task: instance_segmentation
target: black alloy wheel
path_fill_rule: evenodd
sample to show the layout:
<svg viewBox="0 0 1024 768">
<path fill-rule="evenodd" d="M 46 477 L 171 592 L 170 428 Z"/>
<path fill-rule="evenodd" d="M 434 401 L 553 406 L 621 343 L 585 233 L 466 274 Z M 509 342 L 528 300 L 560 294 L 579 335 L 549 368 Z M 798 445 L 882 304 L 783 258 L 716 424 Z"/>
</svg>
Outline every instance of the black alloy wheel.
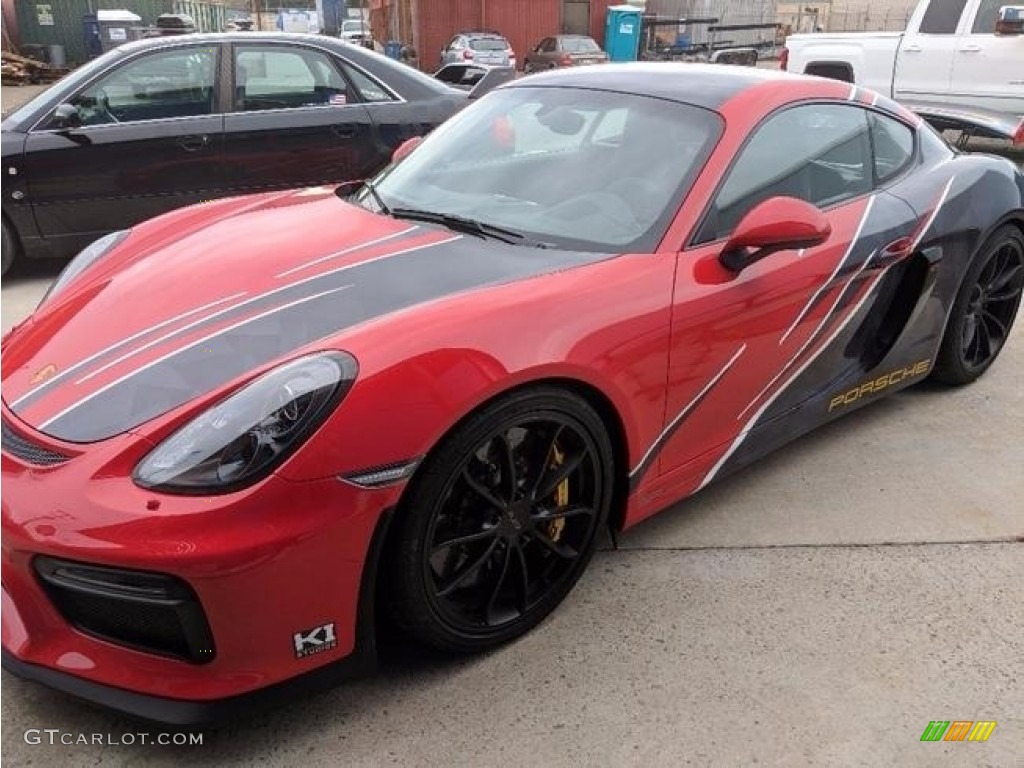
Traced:
<svg viewBox="0 0 1024 768">
<path fill-rule="evenodd" d="M 1024 233 L 1009 224 L 998 230 L 980 251 L 968 270 L 954 305 L 933 375 L 939 380 L 951 384 L 963 384 L 975 380 L 995 361 L 1009 336 L 1020 304 L 1024 285 Z"/>
<path fill-rule="evenodd" d="M 594 550 L 597 534 L 606 521 L 611 502 L 612 448 L 599 416 L 585 400 L 562 390 L 546 389 L 516 393 L 485 408 L 454 431 L 429 458 L 407 493 L 397 549 L 400 565 L 393 573 L 393 612 L 399 624 L 427 644 L 447 651 L 468 652 L 486 650 L 521 634 L 539 622 L 561 602 L 582 573 Z"/>
</svg>

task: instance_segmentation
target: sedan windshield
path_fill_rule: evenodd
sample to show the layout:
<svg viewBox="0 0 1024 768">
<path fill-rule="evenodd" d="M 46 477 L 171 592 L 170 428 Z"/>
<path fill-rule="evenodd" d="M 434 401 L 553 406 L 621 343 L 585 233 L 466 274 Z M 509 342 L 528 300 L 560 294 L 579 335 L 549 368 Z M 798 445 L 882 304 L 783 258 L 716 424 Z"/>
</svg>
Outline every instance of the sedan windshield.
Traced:
<svg viewBox="0 0 1024 768">
<path fill-rule="evenodd" d="M 577 38 L 563 38 L 561 47 L 563 51 L 573 53 L 592 53 L 602 51 L 593 39 L 585 37 L 579 37 Z"/>
<path fill-rule="evenodd" d="M 655 248 L 721 132 L 721 118 L 708 110 L 654 98 L 587 89 L 519 86 L 494 91 L 436 130 L 407 159 L 389 168 L 355 199 L 372 210 L 401 214 L 431 214 L 434 220 L 469 220 L 478 225 L 517 233 L 523 243 L 602 252 L 649 252 Z"/>
</svg>

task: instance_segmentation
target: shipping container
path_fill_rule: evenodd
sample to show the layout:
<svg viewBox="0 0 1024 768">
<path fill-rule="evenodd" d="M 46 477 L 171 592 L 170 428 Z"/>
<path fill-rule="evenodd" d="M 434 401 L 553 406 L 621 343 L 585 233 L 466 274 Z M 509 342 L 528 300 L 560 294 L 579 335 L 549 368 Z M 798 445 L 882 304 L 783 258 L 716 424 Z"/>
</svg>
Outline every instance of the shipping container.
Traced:
<svg viewBox="0 0 1024 768">
<path fill-rule="evenodd" d="M 225 10 L 223 6 L 194 0 L 48 0 L 45 4 L 34 0 L 16 0 L 19 36 L 22 45 L 63 45 L 66 59 L 70 66 L 83 64 L 88 58 L 85 43 L 83 16 L 101 9 L 126 10 L 134 13 L 142 18 L 141 26 L 153 26 L 161 13 L 186 13 L 195 20 L 197 31 L 221 31 L 225 23 Z"/>
</svg>

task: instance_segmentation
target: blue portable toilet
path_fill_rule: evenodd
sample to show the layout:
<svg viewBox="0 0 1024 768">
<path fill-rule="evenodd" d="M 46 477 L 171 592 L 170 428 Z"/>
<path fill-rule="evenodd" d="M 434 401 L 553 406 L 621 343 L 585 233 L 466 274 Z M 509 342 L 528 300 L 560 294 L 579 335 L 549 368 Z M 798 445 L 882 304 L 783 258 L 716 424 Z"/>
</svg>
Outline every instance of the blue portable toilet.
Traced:
<svg viewBox="0 0 1024 768">
<path fill-rule="evenodd" d="M 639 8 L 628 5 L 617 5 L 608 7 L 606 19 L 605 47 L 611 61 L 637 61 L 641 33 L 642 19 L 642 12 Z"/>
</svg>

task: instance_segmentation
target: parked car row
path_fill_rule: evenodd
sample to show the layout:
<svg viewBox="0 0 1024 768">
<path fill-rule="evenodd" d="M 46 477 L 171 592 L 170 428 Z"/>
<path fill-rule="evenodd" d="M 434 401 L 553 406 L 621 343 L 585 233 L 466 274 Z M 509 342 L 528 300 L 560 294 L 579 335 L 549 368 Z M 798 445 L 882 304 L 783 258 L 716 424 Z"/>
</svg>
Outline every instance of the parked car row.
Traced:
<svg viewBox="0 0 1024 768">
<path fill-rule="evenodd" d="M 593 38 L 584 35 L 562 34 L 544 38 L 527 54 L 523 62 L 523 71 L 528 73 L 543 70 L 601 63 L 605 63 L 610 59 Z M 497 32 L 479 31 L 469 31 L 456 34 L 441 51 L 440 62 L 441 68 L 447 64 L 469 62 L 484 65 L 518 67 L 516 54 L 508 40 Z"/>
<path fill-rule="evenodd" d="M 2 125 L 4 192 L 3 223 L 3 272 L 17 259 L 45 256 L 68 258 L 99 237 L 181 206 L 244 193 L 364 179 L 379 171 L 405 139 L 426 134 L 492 85 L 502 81 L 501 71 L 484 80 L 483 73 L 450 85 L 362 47 L 324 36 L 277 33 L 240 32 L 155 38 L 123 45 L 86 65 L 6 118 Z"/>
</svg>

